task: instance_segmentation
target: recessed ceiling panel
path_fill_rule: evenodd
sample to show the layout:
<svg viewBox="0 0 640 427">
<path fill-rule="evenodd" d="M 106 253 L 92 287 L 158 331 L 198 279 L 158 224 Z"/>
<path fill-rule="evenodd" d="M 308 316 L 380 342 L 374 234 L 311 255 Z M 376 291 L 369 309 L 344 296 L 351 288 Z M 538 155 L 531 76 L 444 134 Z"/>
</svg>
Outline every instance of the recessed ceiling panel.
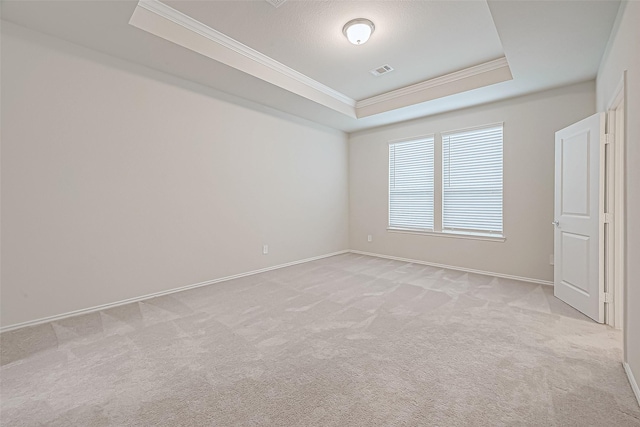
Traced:
<svg viewBox="0 0 640 427">
<path fill-rule="evenodd" d="M 290 1 L 275 9 L 263 0 L 249 1 L 174 1 L 164 2 L 169 6 L 311 78 L 356 100 L 367 98 L 503 57 L 503 49 L 486 2 L 430 1 Z M 350 44 L 341 32 L 344 24 L 353 18 L 366 18 L 375 22 L 375 32 L 366 44 L 358 46 Z M 386 63 L 393 64 L 394 72 L 379 78 L 372 76 L 368 71 Z"/>
<path fill-rule="evenodd" d="M 348 132 L 404 121 L 588 80 L 595 77 L 620 4 L 620 0 L 530 1 L 357 1 L 323 2 L 288 0 L 276 8 L 264 0 L 228 2 L 211 1 L 193 2 L 169 1 L 172 6 L 198 19 L 294 69 L 356 100 L 357 117 L 301 94 L 242 71 L 129 24 L 139 0 L 74 1 L 54 0 L 1 0 L 2 34 L 9 32 L 39 43 L 41 37 L 25 28 L 59 38 L 47 40 L 48 46 L 77 54 L 82 51 L 60 41 L 65 40 L 90 49 L 81 54 L 91 59 L 237 103 L 272 112 L 271 108 Z M 342 26 L 355 17 L 367 17 L 375 22 L 376 30 L 369 42 L 362 46 L 351 45 L 342 34 Z M 498 63 L 503 56 L 506 65 L 452 84 L 454 77 Z M 376 78 L 368 71 L 387 63 L 396 70 Z"/>
</svg>

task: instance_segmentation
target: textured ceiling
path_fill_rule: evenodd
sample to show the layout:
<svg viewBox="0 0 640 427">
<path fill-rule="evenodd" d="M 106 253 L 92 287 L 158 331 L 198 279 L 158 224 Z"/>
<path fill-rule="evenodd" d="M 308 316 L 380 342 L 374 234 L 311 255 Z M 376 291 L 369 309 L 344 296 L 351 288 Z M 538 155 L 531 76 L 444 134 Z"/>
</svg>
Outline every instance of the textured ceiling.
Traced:
<svg viewBox="0 0 640 427">
<path fill-rule="evenodd" d="M 230 2 L 170 2 L 185 13 L 202 14 L 198 19 L 275 59 L 333 88 L 357 99 L 362 95 L 376 94 L 409 82 L 413 83 L 456 68 L 504 51 L 513 75 L 513 80 L 359 119 L 349 117 L 221 63 L 129 25 L 137 0 L 91 1 L 24 1 L 2 0 L 2 19 L 73 42 L 80 45 L 211 88 L 216 96 L 234 95 L 246 99 L 257 108 L 269 107 L 348 132 L 430 115 L 569 84 L 594 78 L 617 13 L 620 1 L 505 1 L 435 2 L 428 1 L 354 2 L 328 2 L 332 6 L 324 9 L 324 2 L 300 2 L 289 0 L 276 9 L 263 0 Z M 343 23 L 357 16 L 367 17 L 375 21 L 378 28 L 369 43 L 363 46 L 351 46 L 340 33 Z M 376 79 L 368 74 L 368 70 L 386 62 L 398 70 Z M 458 40 L 456 33 L 471 28 L 468 20 L 476 16 L 479 22 L 477 30 Z M 292 40 L 290 26 L 312 29 L 304 38 Z M 430 7 L 449 11 L 447 16 L 439 15 L 434 23 Z M 203 12 L 208 8 L 228 10 L 211 17 Z M 139 73 L 143 70 L 123 63 L 123 67 Z M 487 27 L 488 12 L 495 25 Z M 253 32 L 243 30 L 243 26 L 260 29 Z M 318 9 L 313 13 L 305 13 L 306 8 Z M 478 40 L 485 40 L 483 47 L 477 47 Z M 259 19 L 262 14 L 271 18 Z"/>
</svg>

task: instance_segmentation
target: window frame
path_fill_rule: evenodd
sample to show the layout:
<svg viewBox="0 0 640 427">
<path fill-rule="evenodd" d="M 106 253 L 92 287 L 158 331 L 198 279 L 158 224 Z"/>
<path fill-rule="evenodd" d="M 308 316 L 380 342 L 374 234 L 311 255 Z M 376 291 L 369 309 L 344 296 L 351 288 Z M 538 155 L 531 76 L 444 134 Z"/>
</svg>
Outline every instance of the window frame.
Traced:
<svg viewBox="0 0 640 427">
<path fill-rule="evenodd" d="M 485 124 L 426 134 L 422 134 L 405 138 L 389 140 L 387 146 L 387 231 L 391 233 L 408 234 L 484 241 L 503 242 L 507 241 L 506 232 L 505 189 L 505 122 L 494 122 Z M 502 195 L 501 199 L 502 221 L 502 233 L 466 230 L 443 229 L 444 201 L 444 144 L 443 135 L 460 132 L 464 132 L 493 127 L 502 126 Z M 428 230 L 397 227 L 390 226 L 390 193 L 389 188 L 390 172 L 389 168 L 390 162 L 388 146 L 395 143 L 415 141 L 433 137 L 434 151 L 434 210 L 433 215 L 434 219 L 433 230 Z M 439 210 L 439 215 L 436 215 L 436 210 Z"/>
<path fill-rule="evenodd" d="M 435 176 L 436 172 L 436 134 L 432 133 L 430 134 L 418 135 L 413 137 L 397 139 L 388 141 L 387 148 L 387 229 L 389 230 L 415 232 L 416 233 L 430 233 L 434 231 L 436 226 L 435 212 L 436 208 L 435 204 L 436 198 Z M 431 229 L 416 228 L 391 226 L 391 183 L 390 154 L 390 147 L 395 144 L 425 141 L 426 140 L 432 140 L 433 162 L 432 168 L 433 172 L 432 197 L 433 213 L 432 211 L 433 223 Z"/>
<path fill-rule="evenodd" d="M 505 235 L 504 198 L 504 122 L 497 122 L 483 125 L 475 126 L 440 132 L 440 136 L 442 156 L 441 174 L 442 178 L 441 203 L 441 228 L 443 233 L 489 237 L 504 238 Z M 445 208 L 444 197 L 445 187 L 444 172 L 445 174 L 444 165 L 445 161 L 444 150 L 444 137 L 453 134 L 470 132 L 485 129 L 495 128 L 500 126 L 502 131 L 501 150 L 502 150 L 500 168 L 501 166 L 501 201 L 500 205 L 501 211 L 501 231 L 480 230 L 457 228 L 444 229 L 444 212 Z"/>
</svg>

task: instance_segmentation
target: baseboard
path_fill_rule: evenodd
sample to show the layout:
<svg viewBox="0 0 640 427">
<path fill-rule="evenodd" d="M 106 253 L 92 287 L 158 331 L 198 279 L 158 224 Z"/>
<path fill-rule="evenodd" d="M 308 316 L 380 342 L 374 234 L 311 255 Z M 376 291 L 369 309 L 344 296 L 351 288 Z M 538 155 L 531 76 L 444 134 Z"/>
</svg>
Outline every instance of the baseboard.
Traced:
<svg viewBox="0 0 640 427">
<path fill-rule="evenodd" d="M 628 378 L 629 382 L 637 400 L 640 407 L 640 388 L 637 383 L 634 376 L 629 364 L 627 362 L 623 362 L 623 366 Z"/>
<path fill-rule="evenodd" d="M 66 318 L 107 309 L 152 298 L 222 282 L 291 266 L 346 253 L 352 253 L 419 264 L 471 273 L 486 275 L 546 285 L 553 285 L 553 282 L 523 277 L 466 268 L 411 259 L 355 250 L 343 250 L 340 251 L 304 259 L 248 272 L 220 278 L 159 292 L 101 305 L 20 323 L 7 326 L 0 327 L 0 333 L 22 328 L 59 320 Z M 638 397 L 637 384 L 636 383 L 634 391 Z M 634 377 L 630 376 L 630 381 Z"/>
<path fill-rule="evenodd" d="M 2 327 L 0 327 L 0 333 L 59 320 L 79 315 L 86 314 L 119 306 L 152 298 L 171 294 L 230 280 L 253 275 L 269 271 L 287 267 L 312 261 L 351 252 L 348 249 L 340 251 L 278 265 L 220 278 L 159 292 L 110 303 L 47 317 Z"/>
<path fill-rule="evenodd" d="M 351 250 L 348 252 L 364 255 L 412 263 L 431 266 L 439 268 L 443 268 L 477 274 L 492 276 L 510 279 L 545 285 L 552 286 L 554 282 L 542 280 L 499 273 L 479 270 L 470 269 L 462 267 L 447 265 L 424 261 L 392 256 L 388 255 L 367 252 L 356 250 Z"/>
</svg>

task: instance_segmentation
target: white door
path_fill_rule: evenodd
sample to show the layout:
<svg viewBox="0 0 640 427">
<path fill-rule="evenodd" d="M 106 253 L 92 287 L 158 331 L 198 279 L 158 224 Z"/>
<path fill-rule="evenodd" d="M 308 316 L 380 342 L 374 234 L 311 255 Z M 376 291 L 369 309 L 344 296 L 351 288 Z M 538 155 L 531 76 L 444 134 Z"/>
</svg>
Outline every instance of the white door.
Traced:
<svg viewBox="0 0 640 427">
<path fill-rule="evenodd" d="M 601 324 L 604 320 L 604 256 L 603 237 L 604 157 L 603 153 L 604 147 L 605 113 L 599 113 L 555 133 L 555 165 L 554 250 L 555 254 L 554 281 L 554 295 Z"/>
</svg>

